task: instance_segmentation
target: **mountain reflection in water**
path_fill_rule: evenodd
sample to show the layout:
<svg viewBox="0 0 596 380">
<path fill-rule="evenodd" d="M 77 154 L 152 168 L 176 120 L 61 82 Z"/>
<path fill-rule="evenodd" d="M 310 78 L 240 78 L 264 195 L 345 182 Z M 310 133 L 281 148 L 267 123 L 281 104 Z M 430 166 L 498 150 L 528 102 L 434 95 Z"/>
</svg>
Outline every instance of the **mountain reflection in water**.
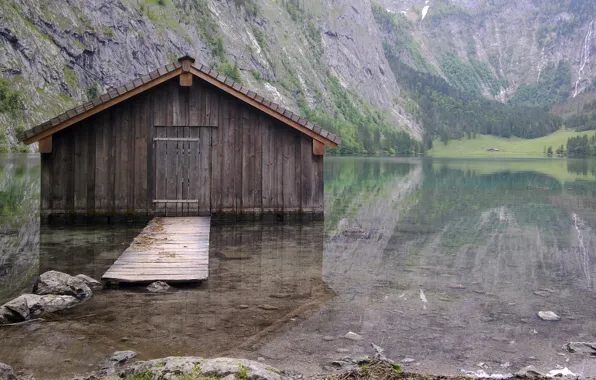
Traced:
<svg viewBox="0 0 596 380">
<path fill-rule="evenodd" d="M 268 364 L 312 375 L 327 371 L 329 361 L 344 356 L 372 355 L 370 342 L 382 346 L 396 361 L 413 358 L 402 366 L 417 371 L 455 375 L 463 369 L 493 373 L 512 373 L 530 364 L 545 372 L 560 365 L 580 374 L 596 376 L 596 367 L 592 359 L 565 351 L 563 347 L 569 341 L 596 341 L 594 278 L 596 257 L 593 231 L 596 226 L 596 167 L 593 161 L 571 160 L 454 160 L 326 157 L 325 167 L 326 221 L 302 224 L 270 224 L 248 223 L 212 227 L 209 280 L 199 287 L 183 287 L 173 294 L 153 295 L 129 287 L 97 293 L 90 301 L 40 324 L 0 330 L 0 358 L 15 367 L 33 369 L 40 378 L 84 372 L 89 364 L 98 364 L 114 350 L 134 349 L 142 359 L 171 355 L 226 355 L 252 358 L 263 357 Z M 43 227 L 39 233 L 36 198 L 20 198 L 19 194 L 37 194 L 39 170 L 25 160 L 11 158 L 0 170 L 1 196 L 12 200 L 11 213 L 1 213 L 3 231 L 14 231 L 15 220 L 24 222 L 17 237 L 5 232 L 0 259 L 0 294 L 4 301 L 30 286 L 33 275 L 53 268 L 73 274 L 84 273 L 99 278 L 143 226 Z M 536 312 L 551 310 L 563 318 L 557 322 L 541 321 Z M 363 336 L 359 342 L 342 338 L 349 330 Z"/>
</svg>

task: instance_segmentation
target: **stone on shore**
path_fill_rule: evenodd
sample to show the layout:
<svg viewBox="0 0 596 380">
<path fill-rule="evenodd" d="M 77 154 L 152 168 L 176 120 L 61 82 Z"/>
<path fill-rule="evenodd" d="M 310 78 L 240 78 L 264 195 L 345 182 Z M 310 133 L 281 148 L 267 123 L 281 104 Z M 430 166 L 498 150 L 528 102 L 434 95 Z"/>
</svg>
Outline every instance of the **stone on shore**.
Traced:
<svg viewBox="0 0 596 380">
<path fill-rule="evenodd" d="M 1 307 L 0 308 L 0 324 L 5 324 L 13 322 L 18 322 L 19 318 L 18 314 L 16 314 L 11 310 L 10 309 L 3 306 Z"/>
<path fill-rule="evenodd" d="M 166 380 L 171 379 L 177 379 L 182 376 L 191 375 L 197 378 L 207 377 L 226 378 L 230 376 L 238 378 L 247 378 L 253 380 L 290 380 L 282 372 L 272 367 L 259 362 L 242 359 L 221 358 L 211 359 L 205 359 L 197 357 L 169 357 L 165 358 L 135 363 L 117 373 L 121 378 L 132 377 L 136 375 L 143 375 Z"/>
<path fill-rule="evenodd" d="M 6 364 L 2 363 L 0 363 L 0 380 L 15 380 L 17 379 L 12 368 Z"/>
<path fill-rule="evenodd" d="M 38 282 L 36 285 L 34 293 L 38 295 L 56 295 L 73 296 L 80 300 L 85 300 L 92 296 L 92 292 L 88 285 L 81 279 L 64 273 L 52 270 L 44 273 L 40 277 Z"/>
<path fill-rule="evenodd" d="M 80 303 L 80 300 L 72 296 L 60 295 L 48 295 L 24 294 L 12 300 L 0 307 L 0 324 L 16 323 L 28 320 L 34 318 L 38 318 L 46 314 L 70 308 Z"/>
<path fill-rule="evenodd" d="M 27 294 L 23 295 L 27 300 L 31 319 L 32 318 L 38 318 L 46 314 L 70 308 L 80 303 L 80 300 L 73 296 L 65 295 L 46 295 Z"/>
<path fill-rule="evenodd" d="M 19 316 L 19 321 L 24 321 L 30 319 L 30 313 L 28 304 L 26 296 L 22 295 L 10 301 L 2 306 L 13 312 L 14 314 Z"/>
<path fill-rule="evenodd" d="M 103 284 L 99 281 L 89 276 L 83 274 L 79 274 L 74 277 L 81 280 L 93 291 L 95 291 L 102 290 L 103 286 Z"/>
</svg>

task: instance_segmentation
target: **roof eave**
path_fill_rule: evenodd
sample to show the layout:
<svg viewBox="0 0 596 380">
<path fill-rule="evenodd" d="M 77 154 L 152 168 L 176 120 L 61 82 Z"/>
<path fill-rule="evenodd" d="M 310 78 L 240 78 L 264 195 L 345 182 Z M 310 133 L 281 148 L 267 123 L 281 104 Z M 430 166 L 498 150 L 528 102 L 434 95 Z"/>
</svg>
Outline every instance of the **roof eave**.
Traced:
<svg viewBox="0 0 596 380">
<path fill-rule="evenodd" d="M 57 132 L 100 112 L 126 100 L 138 94 L 180 75 L 183 68 L 177 68 L 154 79 L 140 85 L 131 90 L 120 95 L 115 95 L 106 100 L 102 103 L 92 108 L 67 119 L 59 122 L 52 126 L 53 123 L 47 122 L 25 132 L 19 137 L 25 137 L 19 140 L 28 145 L 39 141 Z M 28 137 L 28 132 L 32 131 L 43 125 L 42 130 Z"/>
<path fill-rule="evenodd" d="M 246 103 L 275 118 L 287 125 L 307 135 L 331 148 L 335 148 L 341 143 L 341 139 L 337 138 L 333 140 L 326 137 L 300 124 L 300 122 L 292 118 L 299 115 L 294 114 L 288 110 L 282 108 L 280 112 L 264 104 L 267 100 L 251 91 L 247 91 L 243 86 L 233 81 L 228 84 L 221 81 L 214 75 L 200 70 L 193 65 L 190 72 L 197 77 L 211 84 Z M 300 120 L 304 119 L 298 117 Z"/>
<path fill-rule="evenodd" d="M 81 121 L 149 89 L 189 71 L 195 76 L 205 81 L 270 116 L 331 148 L 335 148 L 341 144 L 341 138 L 302 118 L 298 115 L 266 99 L 238 83 L 226 78 L 202 65 L 194 65 L 194 59 L 186 56 L 175 63 L 166 66 L 124 85 L 117 89 L 113 89 L 90 102 L 85 103 L 67 111 L 48 121 L 17 135 L 18 140 L 28 145 L 39 141 L 57 132 Z M 185 67 L 183 61 L 190 61 Z"/>
</svg>

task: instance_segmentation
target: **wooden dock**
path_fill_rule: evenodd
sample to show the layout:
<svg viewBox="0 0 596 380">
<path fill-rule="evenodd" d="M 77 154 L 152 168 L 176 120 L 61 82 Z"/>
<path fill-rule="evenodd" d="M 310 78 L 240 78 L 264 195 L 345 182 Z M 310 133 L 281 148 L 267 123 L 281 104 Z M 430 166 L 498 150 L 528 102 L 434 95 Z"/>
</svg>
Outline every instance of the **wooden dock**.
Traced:
<svg viewBox="0 0 596 380">
<path fill-rule="evenodd" d="M 102 280 L 110 282 L 151 282 L 155 281 L 178 282 L 195 282 L 207 279 L 208 273 L 210 224 L 210 217 L 165 217 L 152 219 L 147 226 L 135 239 L 103 276 Z"/>
</svg>

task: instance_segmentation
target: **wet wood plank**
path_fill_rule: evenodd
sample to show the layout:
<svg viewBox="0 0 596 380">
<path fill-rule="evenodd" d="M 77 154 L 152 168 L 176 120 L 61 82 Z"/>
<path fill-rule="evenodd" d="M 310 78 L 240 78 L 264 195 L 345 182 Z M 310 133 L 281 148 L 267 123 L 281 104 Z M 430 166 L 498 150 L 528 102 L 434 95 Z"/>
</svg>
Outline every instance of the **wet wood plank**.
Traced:
<svg viewBox="0 0 596 380">
<path fill-rule="evenodd" d="M 157 217 L 152 220 L 102 277 L 103 281 L 120 282 L 151 282 L 155 281 L 194 282 L 205 280 L 208 275 L 210 217 L 191 217 L 161 218 Z"/>
</svg>

